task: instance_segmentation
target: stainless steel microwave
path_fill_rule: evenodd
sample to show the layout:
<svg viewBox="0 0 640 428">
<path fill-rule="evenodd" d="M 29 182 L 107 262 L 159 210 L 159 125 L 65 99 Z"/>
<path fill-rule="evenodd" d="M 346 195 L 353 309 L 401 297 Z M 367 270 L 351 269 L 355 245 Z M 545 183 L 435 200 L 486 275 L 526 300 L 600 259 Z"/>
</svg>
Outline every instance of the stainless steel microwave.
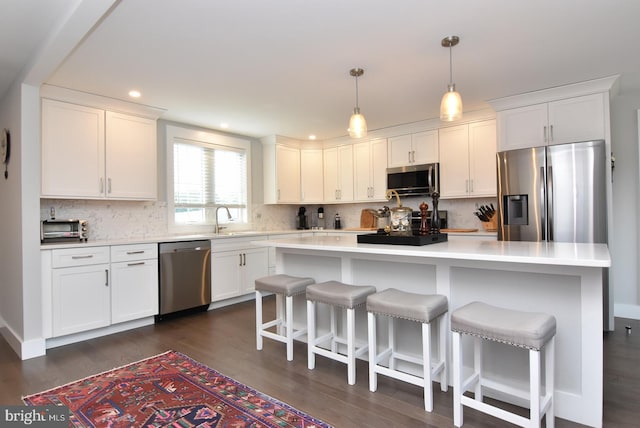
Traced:
<svg viewBox="0 0 640 428">
<path fill-rule="evenodd" d="M 67 219 L 69 220 L 45 220 L 41 222 L 41 243 L 72 241 L 87 241 L 88 237 L 88 224 L 87 220 Z"/>
<path fill-rule="evenodd" d="M 399 195 L 416 196 L 428 196 L 435 192 L 439 192 L 439 163 L 431 163 L 429 164 L 411 165 L 391 168 L 387 168 L 387 189 L 397 191 Z"/>
</svg>

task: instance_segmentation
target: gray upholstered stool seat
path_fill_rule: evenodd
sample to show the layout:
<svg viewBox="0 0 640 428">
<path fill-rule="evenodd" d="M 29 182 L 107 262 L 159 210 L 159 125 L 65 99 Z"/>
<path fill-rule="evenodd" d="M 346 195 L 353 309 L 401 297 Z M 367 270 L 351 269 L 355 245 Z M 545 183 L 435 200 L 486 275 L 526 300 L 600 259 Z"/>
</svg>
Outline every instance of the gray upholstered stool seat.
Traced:
<svg viewBox="0 0 640 428">
<path fill-rule="evenodd" d="M 263 348 L 263 337 L 286 343 L 288 361 L 293 360 L 293 340 L 298 337 L 306 333 L 306 327 L 294 330 L 293 325 L 293 296 L 304 293 L 308 285 L 315 283 L 314 279 L 305 277 L 298 277 L 282 274 L 268 276 L 259 278 L 255 280 L 256 301 L 256 346 L 259 351 Z M 265 293 L 274 293 L 285 298 L 284 309 L 281 304 L 277 305 L 277 313 L 275 319 L 263 324 L 263 310 L 262 299 Z M 274 332 L 267 330 L 275 326 L 278 330 Z"/>
<path fill-rule="evenodd" d="M 306 289 L 306 298 L 309 300 L 345 308 L 353 308 L 365 303 L 368 295 L 376 292 L 376 288 L 372 286 L 362 286 L 350 285 L 335 281 L 330 281 L 316 284 Z"/>
<path fill-rule="evenodd" d="M 377 373 L 423 387 L 425 411 L 433 411 L 432 379 L 439 375 L 441 390 L 446 392 L 448 388 L 446 357 L 447 330 L 445 314 L 448 310 L 448 302 L 446 297 L 442 295 L 429 295 L 406 292 L 391 288 L 371 295 L 367 299 L 369 346 L 369 373 L 370 391 L 375 392 L 377 388 Z M 396 346 L 396 318 L 422 323 L 422 354 L 421 358 L 399 352 Z M 382 350 L 378 352 L 376 315 L 383 315 L 388 317 L 388 346 Z M 436 321 L 438 329 L 438 358 L 433 366 L 431 360 L 431 349 L 432 321 Z M 396 360 L 408 362 L 422 367 L 422 377 L 408 373 L 406 369 L 401 371 L 396 369 Z M 381 363 L 387 362 L 386 366 Z"/>
<path fill-rule="evenodd" d="M 267 292 L 278 293 L 287 296 L 291 296 L 305 292 L 307 286 L 315 283 L 314 279 L 303 277 L 297 277 L 284 274 L 278 274 L 255 279 L 255 289 Z"/>
<path fill-rule="evenodd" d="M 554 317 L 548 314 L 517 311 L 498 307 L 479 302 L 474 302 L 455 311 L 451 317 L 451 329 L 458 332 L 478 336 L 484 339 L 496 341 L 529 349 L 539 350 L 556 334 L 556 321 Z"/>
<path fill-rule="evenodd" d="M 451 329 L 453 333 L 454 425 L 460 427 L 463 423 L 463 406 L 467 406 L 523 427 L 539 427 L 546 413 L 546 428 L 554 428 L 553 392 L 554 388 L 554 357 L 556 321 L 552 315 L 542 313 L 518 311 L 494 306 L 479 302 L 473 302 L 454 311 L 451 316 Z M 528 349 L 530 362 L 529 387 L 530 417 L 526 418 L 483 402 L 483 386 L 489 386 L 494 390 L 513 395 L 513 387 L 502 385 L 498 382 L 485 379 L 482 373 L 482 344 L 484 340 L 499 342 L 514 346 Z M 475 340 L 474 357 L 474 372 L 467 380 L 462 380 L 463 364 L 461 334 L 471 335 Z M 543 349 L 545 358 L 544 395 L 542 391 L 541 366 L 540 353 Z M 474 391 L 474 398 L 463 395 L 471 386 Z"/>
<path fill-rule="evenodd" d="M 348 384 L 354 385 L 356 380 L 355 371 L 355 361 L 358 356 L 366 352 L 368 348 L 367 343 L 357 349 L 355 334 L 355 308 L 365 304 L 368 296 L 376 291 L 375 286 L 345 284 L 337 281 L 329 281 L 308 286 L 306 290 L 307 306 L 308 354 L 308 369 L 315 369 L 315 358 L 316 354 L 347 364 L 348 372 Z M 317 337 L 315 314 L 317 303 L 329 305 L 330 309 L 331 327 L 327 334 Z M 336 315 L 336 308 L 346 309 L 346 339 L 338 335 L 338 321 Z M 346 345 L 346 353 L 340 352 L 339 345 Z M 326 347 L 321 347 L 322 343 Z"/>
<path fill-rule="evenodd" d="M 390 288 L 372 295 L 367 298 L 367 311 L 385 315 L 393 317 L 428 323 L 448 311 L 448 305 L 447 298 L 442 295 L 428 295 L 401 291 L 393 288 Z"/>
</svg>

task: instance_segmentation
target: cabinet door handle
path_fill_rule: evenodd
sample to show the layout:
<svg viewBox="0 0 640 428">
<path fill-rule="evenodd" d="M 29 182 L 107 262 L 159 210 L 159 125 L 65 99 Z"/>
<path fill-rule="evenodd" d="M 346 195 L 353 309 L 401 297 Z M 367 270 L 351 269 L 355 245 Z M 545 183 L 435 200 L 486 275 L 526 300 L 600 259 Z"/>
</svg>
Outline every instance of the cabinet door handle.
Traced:
<svg viewBox="0 0 640 428">
<path fill-rule="evenodd" d="M 105 269 L 105 286 L 108 287 L 109 285 L 109 273 L 108 269 Z"/>
<path fill-rule="evenodd" d="M 278 189 L 277 192 L 277 200 L 280 201 L 280 189 Z"/>
<path fill-rule="evenodd" d="M 243 266 L 246 266 L 246 253 L 243 253 Z"/>
<path fill-rule="evenodd" d="M 469 193 L 469 180 L 465 180 L 465 183 L 466 193 Z"/>
<path fill-rule="evenodd" d="M 74 255 L 70 257 L 73 259 L 87 259 L 92 258 L 95 256 L 91 254 L 88 255 Z"/>
<path fill-rule="evenodd" d="M 547 132 L 547 126 L 544 126 L 543 129 L 543 136 L 544 142 L 547 142 L 548 141 Z"/>
<path fill-rule="evenodd" d="M 100 178 L 99 183 L 99 193 L 103 193 L 104 191 L 104 179 L 102 178 Z"/>
<path fill-rule="evenodd" d="M 242 253 L 239 253 L 239 266 L 242 266 Z"/>
<path fill-rule="evenodd" d="M 474 180 L 472 179 L 470 180 L 469 181 L 470 184 L 469 189 L 469 193 L 473 193 L 474 190 L 473 189 Z"/>
<path fill-rule="evenodd" d="M 415 162 L 415 151 L 412 151 L 411 154 L 412 159 L 410 160 L 413 162 Z"/>
<path fill-rule="evenodd" d="M 145 265 L 145 262 L 143 261 L 140 262 L 128 263 L 127 266 L 134 266 Z"/>
<path fill-rule="evenodd" d="M 111 191 L 112 187 L 111 178 L 108 178 L 107 181 L 108 185 L 107 192 L 108 193 L 110 194 L 112 190 Z"/>
<path fill-rule="evenodd" d="M 550 125 L 549 128 L 549 141 L 552 142 L 554 141 L 553 129 L 553 125 Z"/>
<path fill-rule="evenodd" d="M 411 151 L 408 151 L 408 163 L 411 163 Z"/>
</svg>

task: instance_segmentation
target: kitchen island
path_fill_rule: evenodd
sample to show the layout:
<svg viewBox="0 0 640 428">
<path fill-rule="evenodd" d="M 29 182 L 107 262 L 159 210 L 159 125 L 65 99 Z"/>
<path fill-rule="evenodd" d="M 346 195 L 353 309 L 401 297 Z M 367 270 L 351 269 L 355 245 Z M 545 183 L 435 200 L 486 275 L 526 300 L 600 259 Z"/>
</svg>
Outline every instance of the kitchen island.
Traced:
<svg viewBox="0 0 640 428">
<path fill-rule="evenodd" d="M 449 313 L 472 301 L 480 301 L 518 310 L 544 312 L 554 315 L 557 321 L 555 407 L 557 417 L 596 427 L 602 426 L 603 348 L 602 342 L 603 320 L 603 296 L 602 281 L 603 269 L 609 267 L 611 262 L 607 246 L 603 244 L 508 242 L 450 237 L 447 242 L 417 247 L 393 245 L 359 244 L 355 236 L 315 236 L 298 238 L 256 241 L 256 245 L 276 247 L 276 272 L 313 277 L 318 282 L 333 280 L 359 285 L 375 285 L 379 291 L 391 287 L 411 292 L 444 294 L 449 299 Z M 486 346 L 485 371 L 495 380 L 523 390 L 528 387 L 528 361 L 526 351 L 497 343 Z M 414 323 L 399 324 L 399 344 L 409 352 L 419 353 L 418 330 Z M 366 316 L 361 312 L 357 319 L 357 339 L 366 340 Z M 328 329 L 328 312 L 319 312 L 319 327 Z M 486 395 L 504 399 L 500 394 L 488 391 Z M 304 317 L 300 316 L 295 323 L 305 323 Z M 470 367 L 472 361 L 465 361 L 465 366 Z M 526 406 L 522 400 L 513 403 Z M 449 337 L 448 361 L 451 354 Z M 301 299 L 296 305 L 305 305 Z"/>
</svg>

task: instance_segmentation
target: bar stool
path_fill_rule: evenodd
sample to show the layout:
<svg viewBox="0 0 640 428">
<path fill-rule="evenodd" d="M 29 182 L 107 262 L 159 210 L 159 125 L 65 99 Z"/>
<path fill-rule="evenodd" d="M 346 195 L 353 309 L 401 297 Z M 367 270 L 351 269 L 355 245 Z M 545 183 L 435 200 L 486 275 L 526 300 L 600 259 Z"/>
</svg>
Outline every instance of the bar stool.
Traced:
<svg viewBox="0 0 640 428">
<path fill-rule="evenodd" d="M 461 427 L 463 423 L 463 406 L 467 406 L 501 419 L 523 427 L 540 427 L 542 417 L 546 414 L 546 428 L 554 428 L 553 392 L 554 388 L 554 353 L 556 326 L 555 317 L 546 314 L 518 311 L 501 308 L 478 302 L 473 302 L 454 311 L 451 316 L 451 329 L 453 333 L 453 348 L 454 426 Z M 530 381 L 529 394 L 520 394 L 513 388 L 482 378 L 482 340 L 488 340 L 529 349 Z M 530 400 L 530 417 L 526 418 L 488 404 L 482 401 L 483 395 L 482 387 L 490 385 L 491 389 Z M 474 337 L 474 372 L 468 379 L 462 380 L 463 363 L 462 357 L 461 334 L 467 334 Z M 544 347 L 545 369 L 545 392 L 542 396 L 540 351 Z M 476 397 L 473 398 L 463 395 L 472 386 Z"/>
<path fill-rule="evenodd" d="M 329 281 L 308 286 L 306 290 L 307 307 L 308 347 L 308 368 L 312 370 L 315 366 L 315 358 L 316 354 L 347 364 L 348 372 L 348 385 L 354 385 L 356 381 L 356 368 L 355 364 L 356 358 L 367 351 L 368 347 L 367 343 L 356 349 L 355 334 L 355 308 L 365 304 L 368 296 L 376 291 L 375 286 L 362 286 L 350 285 L 335 281 Z M 323 303 L 330 306 L 330 315 L 331 329 L 327 334 L 317 337 L 315 314 L 316 310 L 316 303 Z M 336 307 L 346 309 L 347 328 L 346 339 L 338 336 L 337 329 Z M 346 345 L 346 355 L 339 352 L 338 344 Z M 330 342 L 330 349 L 322 348 L 318 345 Z"/>
<path fill-rule="evenodd" d="M 278 274 L 255 279 L 256 305 L 256 328 L 257 350 L 262 350 L 263 346 L 263 337 L 286 343 L 287 357 L 288 362 L 293 360 L 293 340 L 298 337 L 306 333 L 306 328 L 294 330 L 293 325 L 293 296 L 304 293 L 308 285 L 315 283 L 314 279 L 297 277 L 282 274 Z M 274 320 L 263 323 L 263 303 L 262 299 L 265 292 L 269 292 L 281 295 L 285 298 L 284 311 L 281 305 Z M 266 330 L 277 325 L 277 333 Z"/>
<path fill-rule="evenodd" d="M 377 373 L 387 376 L 424 388 L 424 402 L 425 410 L 431 412 L 433 407 L 432 379 L 440 374 L 440 388 L 445 393 L 448 388 L 446 361 L 447 328 L 445 318 L 448 308 L 447 298 L 442 295 L 427 295 L 405 292 L 391 288 L 367 297 L 369 355 L 369 375 L 370 391 L 374 393 L 377 389 Z M 421 323 L 422 331 L 422 358 L 398 352 L 395 337 L 396 330 L 395 323 L 396 318 L 405 319 Z M 383 315 L 388 317 L 388 327 L 389 347 L 380 352 L 377 351 L 376 323 L 377 315 Z M 395 369 L 396 359 L 422 366 L 423 376 L 417 376 Z M 435 319 L 438 329 L 438 354 L 437 361 L 433 367 L 431 361 L 431 347 L 432 323 Z M 388 367 L 379 364 L 384 360 L 388 360 Z"/>
</svg>

